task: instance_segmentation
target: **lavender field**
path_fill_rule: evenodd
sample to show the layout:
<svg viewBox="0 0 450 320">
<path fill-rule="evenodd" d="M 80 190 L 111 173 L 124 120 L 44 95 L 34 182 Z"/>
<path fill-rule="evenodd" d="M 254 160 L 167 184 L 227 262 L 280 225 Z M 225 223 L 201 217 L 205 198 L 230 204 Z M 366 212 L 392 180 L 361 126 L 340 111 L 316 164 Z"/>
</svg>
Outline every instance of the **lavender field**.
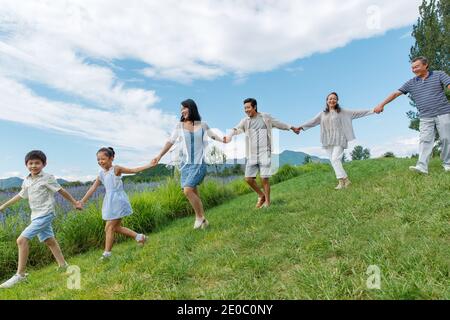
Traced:
<svg viewBox="0 0 450 320">
<path fill-rule="evenodd" d="M 13 215 L 19 216 L 19 221 L 26 223 L 29 222 L 30 216 L 30 210 L 27 201 L 22 201 L 11 208 L 6 209 L 0 216 L 1 227 L 5 226 L 6 217 Z M 124 189 L 128 195 L 137 194 L 144 192 L 150 192 L 157 188 L 162 184 L 166 182 L 165 181 L 138 183 L 124 183 Z M 58 192 L 55 197 L 56 201 L 56 215 L 66 217 L 68 213 L 74 210 L 71 204 L 64 199 Z M 85 185 L 87 186 L 65 187 L 65 188 L 74 198 L 78 200 L 82 198 L 90 187 L 90 185 Z M 226 184 L 240 178 L 239 176 L 232 176 L 228 177 L 207 177 L 205 181 L 215 181 L 219 183 Z M 0 203 L 3 203 L 17 194 L 17 191 L 13 192 L 11 191 L 4 191 L 0 190 Z M 100 186 L 89 201 L 94 202 L 101 200 L 105 192 L 104 187 Z"/>
</svg>

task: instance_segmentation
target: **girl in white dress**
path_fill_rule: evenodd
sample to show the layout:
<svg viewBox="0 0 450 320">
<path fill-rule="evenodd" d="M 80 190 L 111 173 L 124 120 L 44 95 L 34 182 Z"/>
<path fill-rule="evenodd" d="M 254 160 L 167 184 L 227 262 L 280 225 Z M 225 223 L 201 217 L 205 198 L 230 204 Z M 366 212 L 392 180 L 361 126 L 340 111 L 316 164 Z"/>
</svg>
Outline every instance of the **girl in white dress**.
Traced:
<svg viewBox="0 0 450 320">
<path fill-rule="evenodd" d="M 106 234 L 105 250 L 101 258 L 102 260 L 110 258 L 115 236 L 115 232 L 134 239 L 139 243 L 143 245 L 147 239 L 145 235 L 137 233 L 121 225 L 123 218 L 132 214 L 132 209 L 128 197 L 123 188 L 123 184 L 121 178 L 121 174 L 134 174 L 143 171 L 152 167 L 152 164 L 132 169 L 112 165 L 115 155 L 113 148 L 102 148 L 97 153 L 97 161 L 101 169 L 96 180 L 81 201 L 83 205 L 85 204 L 100 185 L 103 184 L 106 192 L 103 202 L 102 211 L 102 217 L 106 222 L 105 230 Z"/>
</svg>

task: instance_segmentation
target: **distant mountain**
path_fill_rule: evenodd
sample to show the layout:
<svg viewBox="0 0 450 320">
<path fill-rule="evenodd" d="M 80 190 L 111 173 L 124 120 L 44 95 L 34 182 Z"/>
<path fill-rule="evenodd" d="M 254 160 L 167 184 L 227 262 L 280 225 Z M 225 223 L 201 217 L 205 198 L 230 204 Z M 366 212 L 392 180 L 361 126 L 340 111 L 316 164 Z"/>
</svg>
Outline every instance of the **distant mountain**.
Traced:
<svg viewBox="0 0 450 320">
<path fill-rule="evenodd" d="M 70 183 L 70 182 L 63 179 L 57 179 L 57 181 L 60 185 L 64 185 Z"/>
<path fill-rule="evenodd" d="M 315 156 L 312 156 L 302 152 L 298 152 L 286 150 L 279 155 L 279 165 L 280 167 L 286 164 L 295 165 L 303 165 L 305 161 L 306 157 L 308 157 L 309 156 L 312 162 L 321 163 L 329 163 L 329 160 L 320 158 Z"/>
<path fill-rule="evenodd" d="M 22 179 L 17 177 L 12 177 L 14 178 L 0 179 L 0 190 L 8 189 L 13 188 L 21 187 L 23 181 Z"/>
<path fill-rule="evenodd" d="M 22 186 L 23 180 L 23 179 L 16 177 L 12 177 L 14 178 L 0 179 L 0 190 L 5 190 L 15 188 L 19 188 Z M 64 185 L 69 183 L 69 182 L 63 179 L 57 179 L 57 181 L 60 185 Z"/>
</svg>

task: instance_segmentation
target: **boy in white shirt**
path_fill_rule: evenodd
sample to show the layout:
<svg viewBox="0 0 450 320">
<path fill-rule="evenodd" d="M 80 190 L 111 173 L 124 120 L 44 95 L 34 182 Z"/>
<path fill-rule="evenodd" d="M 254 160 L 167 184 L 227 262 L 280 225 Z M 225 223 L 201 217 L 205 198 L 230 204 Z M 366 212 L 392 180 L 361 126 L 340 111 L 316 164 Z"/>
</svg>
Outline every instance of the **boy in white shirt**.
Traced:
<svg viewBox="0 0 450 320">
<path fill-rule="evenodd" d="M 58 243 L 56 240 L 53 232 L 52 223 L 55 217 L 55 200 L 54 195 L 57 191 L 66 199 L 73 204 L 76 209 L 82 209 L 81 203 L 76 201 L 66 190 L 61 187 L 53 176 L 42 171 L 47 163 L 46 155 L 41 151 L 34 150 L 28 153 L 25 158 L 25 163 L 30 173 L 24 180 L 20 193 L 4 204 L 0 206 L 0 213 L 8 207 L 23 199 L 28 199 L 31 212 L 31 223 L 22 233 L 17 240 L 19 254 L 18 261 L 18 269 L 16 274 L 12 278 L 0 285 L 0 288 L 9 288 L 26 279 L 26 275 L 25 271 L 29 253 L 29 241 L 36 236 L 49 247 L 57 262 L 60 270 L 65 270 L 68 266 L 64 258 Z"/>
</svg>

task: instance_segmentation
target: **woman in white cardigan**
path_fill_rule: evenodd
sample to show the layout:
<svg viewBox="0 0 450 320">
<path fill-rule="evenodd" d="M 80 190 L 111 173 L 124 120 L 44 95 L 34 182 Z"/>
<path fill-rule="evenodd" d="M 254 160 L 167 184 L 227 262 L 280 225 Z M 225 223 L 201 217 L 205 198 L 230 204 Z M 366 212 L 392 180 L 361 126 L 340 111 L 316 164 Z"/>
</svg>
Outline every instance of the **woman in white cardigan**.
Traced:
<svg viewBox="0 0 450 320">
<path fill-rule="evenodd" d="M 339 104 L 339 98 L 337 93 L 333 92 L 328 95 L 326 101 L 327 106 L 325 110 L 319 113 L 316 117 L 300 126 L 298 129 L 305 131 L 318 125 L 321 125 L 321 143 L 328 153 L 333 168 L 339 181 L 336 190 L 340 190 L 348 187 L 351 183 L 343 167 L 342 161 L 344 154 L 344 150 L 348 148 L 348 142 L 355 139 L 355 135 L 353 129 L 352 120 L 374 114 L 374 110 L 346 110 L 341 108 Z"/>
</svg>

